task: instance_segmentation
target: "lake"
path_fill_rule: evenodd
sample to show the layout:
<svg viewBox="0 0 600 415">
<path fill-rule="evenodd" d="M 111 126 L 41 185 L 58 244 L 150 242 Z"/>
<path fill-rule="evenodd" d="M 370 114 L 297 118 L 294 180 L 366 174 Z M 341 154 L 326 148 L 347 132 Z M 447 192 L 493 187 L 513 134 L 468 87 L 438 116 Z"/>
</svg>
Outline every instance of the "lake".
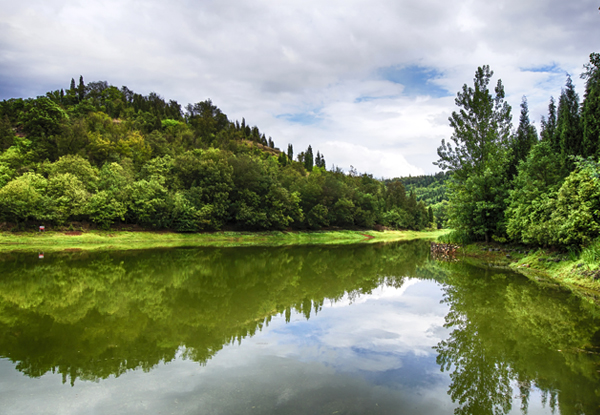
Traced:
<svg viewBox="0 0 600 415">
<path fill-rule="evenodd" d="M 168 249 L 119 252 L 66 252 L 46 254 L 40 259 L 37 253 L 17 253 L 0 256 L 0 414 L 9 414 L 521 414 L 600 414 L 600 309 L 552 284 L 538 284 L 510 271 L 479 268 L 464 263 L 431 260 L 428 241 L 367 245 Z"/>
</svg>

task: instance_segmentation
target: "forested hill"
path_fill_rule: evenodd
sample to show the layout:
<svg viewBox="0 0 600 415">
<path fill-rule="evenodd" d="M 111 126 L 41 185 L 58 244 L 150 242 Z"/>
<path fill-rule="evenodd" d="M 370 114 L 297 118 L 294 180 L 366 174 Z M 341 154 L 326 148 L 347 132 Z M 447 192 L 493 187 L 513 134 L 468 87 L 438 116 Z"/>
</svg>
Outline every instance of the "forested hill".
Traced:
<svg viewBox="0 0 600 415">
<path fill-rule="evenodd" d="M 427 175 L 403 177 L 394 179 L 400 182 L 404 185 L 406 192 L 410 195 L 414 193 L 416 200 L 423 203 L 432 209 L 434 217 L 434 221 L 438 227 L 445 226 L 447 218 L 446 213 L 448 197 L 447 190 L 447 182 L 450 177 L 451 172 L 439 172 L 432 175 Z"/>
<path fill-rule="evenodd" d="M 270 229 L 312 229 L 386 226 L 392 228 L 420 229 L 432 225 L 432 211 L 413 194 L 408 196 L 401 181 L 383 183 L 369 175 L 327 170 L 325 158 L 318 150 L 315 155 L 311 146 L 295 155 L 292 143 L 281 152 L 270 137 L 245 121 L 231 121 L 210 99 L 182 107 L 178 102 L 164 99 L 156 93 L 141 95 L 124 86 L 119 89 L 103 81 L 86 83 L 81 76 L 77 85 L 73 78 L 68 89 L 52 91 L 36 98 L 6 100 L 0 103 L 0 229 L 26 229 L 40 225 L 65 227 L 90 223 L 103 228 L 124 224 L 137 225 L 146 228 L 194 231 L 229 229 L 265 230 Z"/>
</svg>

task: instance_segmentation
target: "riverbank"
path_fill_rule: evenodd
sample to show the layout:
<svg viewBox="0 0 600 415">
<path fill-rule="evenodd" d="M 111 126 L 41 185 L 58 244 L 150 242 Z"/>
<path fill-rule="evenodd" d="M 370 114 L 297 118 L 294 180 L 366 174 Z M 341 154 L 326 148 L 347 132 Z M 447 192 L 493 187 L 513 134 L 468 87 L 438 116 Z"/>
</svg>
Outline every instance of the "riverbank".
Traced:
<svg viewBox="0 0 600 415">
<path fill-rule="evenodd" d="M 520 273 L 541 284 L 548 285 L 553 285 L 557 284 L 600 305 L 600 264 L 593 258 L 589 259 L 589 253 L 585 251 L 578 254 L 542 249 L 534 249 L 529 247 L 494 244 L 473 243 L 464 246 L 459 250 L 459 254 L 464 260 L 479 265 L 502 268 L 508 268 Z"/>
<path fill-rule="evenodd" d="M 340 231 L 288 232 L 279 231 L 263 232 L 232 232 L 190 233 L 131 231 L 43 232 L 39 233 L 31 232 L 16 233 L 8 232 L 0 233 L 0 252 L 23 251 L 37 251 L 42 252 L 88 250 L 123 250 L 180 247 L 196 247 L 209 246 L 218 247 L 241 246 L 266 246 L 374 243 L 419 239 L 436 239 L 448 231 L 443 230 L 425 231 L 386 231 L 338 230 Z"/>
</svg>

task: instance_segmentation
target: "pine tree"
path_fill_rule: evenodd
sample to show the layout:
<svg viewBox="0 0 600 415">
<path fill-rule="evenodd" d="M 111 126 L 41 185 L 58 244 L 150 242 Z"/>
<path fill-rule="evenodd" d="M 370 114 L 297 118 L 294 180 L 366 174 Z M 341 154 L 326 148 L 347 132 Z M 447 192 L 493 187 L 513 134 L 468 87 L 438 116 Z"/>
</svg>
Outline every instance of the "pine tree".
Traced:
<svg viewBox="0 0 600 415">
<path fill-rule="evenodd" d="M 562 91 L 559 99 L 557 119 L 557 130 L 558 142 L 560 147 L 561 161 L 565 176 L 574 169 L 574 164 L 569 156 L 582 155 L 582 144 L 583 138 L 579 110 L 579 98 L 575 90 L 571 77 L 567 76 L 566 86 Z"/>
<path fill-rule="evenodd" d="M 519 162 L 526 159 L 532 147 L 537 141 L 537 133 L 535 127 L 530 123 L 528 106 L 526 97 L 523 95 L 521 106 L 521 110 L 519 124 L 515 135 L 513 136 L 511 145 L 512 151 L 511 161 L 509 167 L 509 181 L 516 175 Z"/>
<path fill-rule="evenodd" d="M 288 144 L 287 155 L 289 159 L 289 160 L 293 160 L 293 148 L 292 144 Z"/>
<path fill-rule="evenodd" d="M 552 147 L 559 153 L 559 146 L 556 134 L 556 109 L 555 100 L 551 96 L 550 101 L 548 108 L 548 120 L 542 117 L 541 124 L 541 130 L 540 135 L 542 140 L 550 142 Z"/>
<path fill-rule="evenodd" d="M 304 165 L 305 169 L 309 172 L 311 172 L 314 165 L 314 160 L 313 151 L 311 145 L 309 145 L 304 157 Z"/>
<path fill-rule="evenodd" d="M 70 85 L 70 89 L 68 90 L 74 91 L 76 87 L 75 85 L 75 81 L 72 77 Z"/>
<path fill-rule="evenodd" d="M 81 103 L 85 97 L 85 86 L 83 78 L 83 76 L 80 76 L 79 85 L 77 89 L 78 97 L 78 98 Z"/>
<path fill-rule="evenodd" d="M 585 70 L 580 77 L 586 80 L 586 87 L 582 109 L 582 121 L 583 135 L 582 152 L 584 157 L 594 157 L 598 158 L 600 155 L 600 53 L 592 53 L 590 56 L 590 62 L 584 66 Z"/>
</svg>

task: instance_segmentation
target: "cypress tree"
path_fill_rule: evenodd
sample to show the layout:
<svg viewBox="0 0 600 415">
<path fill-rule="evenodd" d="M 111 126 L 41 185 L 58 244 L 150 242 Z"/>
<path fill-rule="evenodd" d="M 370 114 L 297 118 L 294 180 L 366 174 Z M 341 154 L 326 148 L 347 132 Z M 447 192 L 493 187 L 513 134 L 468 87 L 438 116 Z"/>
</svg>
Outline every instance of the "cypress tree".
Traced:
<svg viewBox="0 0 600 415">
<path fill-rule="evenodd" d="M 580 77 L 586 80 L 586 89 L 582 106 L 583 150 L 583 156 L 588 157 L 596 157 L 600 156 L 600 66 L 600 53 L 592 53 L 588 64 L 584 65 L 585 71 Z"/>
<path fill-rule="evenodd" d="M 557 132 L 563 169 L 565 176 L 574 169 L 573 161 L 570 160 L 569 156 L 578 155 L 582 155 L 582 141 L 583 141 L 579 111 L 579 98 L 575 90 L 571 77 L 567 76 L 566 86 L 562 91 L 559 100 L 557 119 Z"/>
<path fill-rule="evenodd" d="M 512 138 L 511 146 L 513 150 L 508 172 L 509 176 L 509 180 L 516 176 L 519 162 L 526 159 L 530 150 L 537 141 L 537 133 L 535 127 L 530 123 L 528 106 L 526 97 L 523 95 L 521 106 L 521 110 L 519 124 L 516 133 Z"/>
<path fill-rule="evenodd" d="M 293 160 L 293 148 L 292 144 L 288 144 L 287 155 L 289 159 L 289 160 Z"/>
<path fill-rule="evenodd" d="M 313 170 L 312 169 L 314 165 L 314 158 L 312 149 L 311 145 L 309 145 L 304 158 L 304 165 L 305 169 L 309 172 Z"/>
<path fill-rule="evenodd" d="M 83 78 L 83 76 L 80 76 L 79 85 L 77 89 L 79 102 L 80 101 L 82 101 L 84 99 L 85 95 L 85 86 Z"/>
<path fill-rule="evenodd" d="M 548 117 L 547 121 L 543 116 L 541 122 L 541 130 L 540 135 L 542 140 L 549 141 L 554 149 L 558 152 L 559 148 L 558 142 L 556 136 L 556 107 L 554 97 L 550 97 L 550 102 L 548 108 Z"/>
</svg>

